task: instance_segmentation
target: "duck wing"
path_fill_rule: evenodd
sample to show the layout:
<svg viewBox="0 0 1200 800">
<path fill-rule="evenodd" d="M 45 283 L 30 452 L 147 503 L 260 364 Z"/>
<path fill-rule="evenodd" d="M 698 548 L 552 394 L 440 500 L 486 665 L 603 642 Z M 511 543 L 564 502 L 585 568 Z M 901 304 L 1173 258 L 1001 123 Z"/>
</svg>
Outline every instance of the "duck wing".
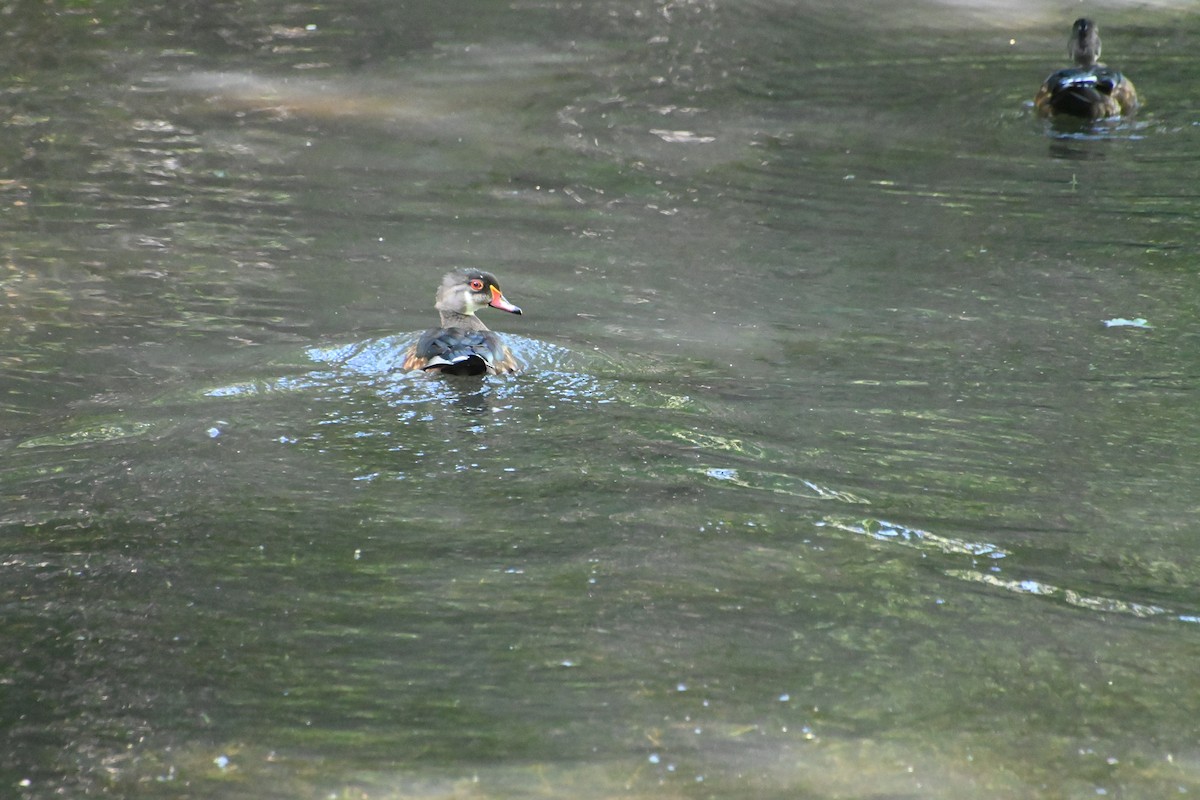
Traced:
<svg viewBox="0 0 1200 800">
<path fill-rule="evenodd" d="M 1128 83 L 1120 72 L 1103 66 L 1066 68 L 1056 71 L 1047 78 L 1035 99 L 1035 104 L 1040 110 L 1079 117 L 1097 119 L 1122 114 L 1123 104 L 1119 99 L 1124 92 L 1124 85 Z"/>
<path fill-rule="evenodd" d="M 471 375 L 502 374 L 517 371 L 517 363 L 507 348 L 496 334 L 488 330 L 468 330 L 460 328 L 436 328 L 425 331 L 411 349 L 407 353 L 402 367 L 407 370 L 418 369 L 456 375 Z"/>
</svg>

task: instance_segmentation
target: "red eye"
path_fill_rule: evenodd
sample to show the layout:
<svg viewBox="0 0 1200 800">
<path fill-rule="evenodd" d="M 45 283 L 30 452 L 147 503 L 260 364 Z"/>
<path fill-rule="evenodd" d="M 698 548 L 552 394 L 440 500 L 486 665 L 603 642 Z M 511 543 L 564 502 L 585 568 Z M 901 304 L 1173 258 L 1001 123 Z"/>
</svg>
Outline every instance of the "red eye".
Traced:
<svg viewBox="0 0 1200 800">
<path fill-rule="evenodd" d="M 468 284 L 470 288 L 474 291 L 478 292 L 483 291 L 484 287 L 484 282 L 479 279 L 471 279 Z"/>
</svg>

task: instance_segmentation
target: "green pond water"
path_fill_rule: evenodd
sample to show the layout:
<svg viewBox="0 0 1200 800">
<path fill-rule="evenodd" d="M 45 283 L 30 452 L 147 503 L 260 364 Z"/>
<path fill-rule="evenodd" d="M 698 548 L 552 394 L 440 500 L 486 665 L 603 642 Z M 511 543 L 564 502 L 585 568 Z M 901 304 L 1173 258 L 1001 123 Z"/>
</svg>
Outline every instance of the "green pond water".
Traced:
<svg viewBox="0 0 1200 800">
<path fill-rule="evenodd" d="M 1094 6 L 1109 63 L 1134 77 L 1145 106 L 1135 119 L 1070 126 L 1038 120 L 1029 102 L 1044 76 L 1061 66 L 1077 4 L 661 0 L 284 3 L 2 2 L 0 174 L 0 796 L 182 798 L 1158 798 L 1200 795 L 1200 192 L 1200 114 L 1191 44 L 1200 33 L 1197 3 Z M 396 371 L 403 349 L 436 318 L 431 302 L 442 273 L 459 265 L 492 270 L 523 316 L 481 312 L 527 367 L 516 377 L 455 380 Z"/>
</svg>

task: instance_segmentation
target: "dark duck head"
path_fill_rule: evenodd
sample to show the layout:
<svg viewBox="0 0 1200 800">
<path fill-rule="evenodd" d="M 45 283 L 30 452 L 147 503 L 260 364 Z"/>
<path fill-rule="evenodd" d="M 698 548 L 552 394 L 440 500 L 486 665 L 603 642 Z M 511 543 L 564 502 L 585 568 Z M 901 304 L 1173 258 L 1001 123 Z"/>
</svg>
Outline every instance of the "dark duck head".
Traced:
<svg viewBox="0 0 1200 800">
<path fill-rule="evenodd" d="M 1035 109 L 1044 116 L 1064 115 L 1089 119 L 1099 119 L 1131 114 L 1139 105 L 1136 91 L 1132 83 L 1119 72 L 1100 63 L 1101 42 L 1097 26 L 1090 19 L 1080 18 L 1075 21 L 1068 44 L 1068 54 L 1075 66 L 1056 71 L 1046 79 L 1034 99 Z"/>
<path fill-rule="evenodd" d="M 1075 64 L 1080 67 L 1091 67 L 1097 63 L 1101 54 L 1101 42 L 1097 27 L 1094 22 L 1086 18 L 1080 18 L 1074 22 L 1068 45 L 1068 55 Z"/>
<path fill-rule="evenodd" d="M 504 374 L 517 371 L 518 365 L 508 348 L 476 315 L 477 311 L 489 307 L 520 315 L 522 310 L 505 298 L 495 277 L 490 273 L 472 269 L 454 270 L 445 275 L 437 291 L 435 306 L 440 314 L 440 327 L 426 330 L 406 353 L 403 368 L 458 375 Z"/>
</svg>

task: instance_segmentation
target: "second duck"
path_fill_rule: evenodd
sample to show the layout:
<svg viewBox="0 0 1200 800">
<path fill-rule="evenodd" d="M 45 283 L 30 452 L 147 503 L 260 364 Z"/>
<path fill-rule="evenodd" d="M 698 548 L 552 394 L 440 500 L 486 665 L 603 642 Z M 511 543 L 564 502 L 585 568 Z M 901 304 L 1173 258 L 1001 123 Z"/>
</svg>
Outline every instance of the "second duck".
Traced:
<svg viewBox="0 0 1200 800">
<path fill-rule="evenodd" d="M 1047 77 L 1034 99 L 1035 109 L 1044 116 L 1066 115 L 1086 119 L 1100 119 L 1132 114 L 1140 104 L 1133 83 L 1120 72 L 1100 63 L 1101 43 L 1097 26 L 1088 17 L 1075 20 L 1068 46 L 1068 53 L 1076 66 L 1058 70 Z"/>
</svg>

